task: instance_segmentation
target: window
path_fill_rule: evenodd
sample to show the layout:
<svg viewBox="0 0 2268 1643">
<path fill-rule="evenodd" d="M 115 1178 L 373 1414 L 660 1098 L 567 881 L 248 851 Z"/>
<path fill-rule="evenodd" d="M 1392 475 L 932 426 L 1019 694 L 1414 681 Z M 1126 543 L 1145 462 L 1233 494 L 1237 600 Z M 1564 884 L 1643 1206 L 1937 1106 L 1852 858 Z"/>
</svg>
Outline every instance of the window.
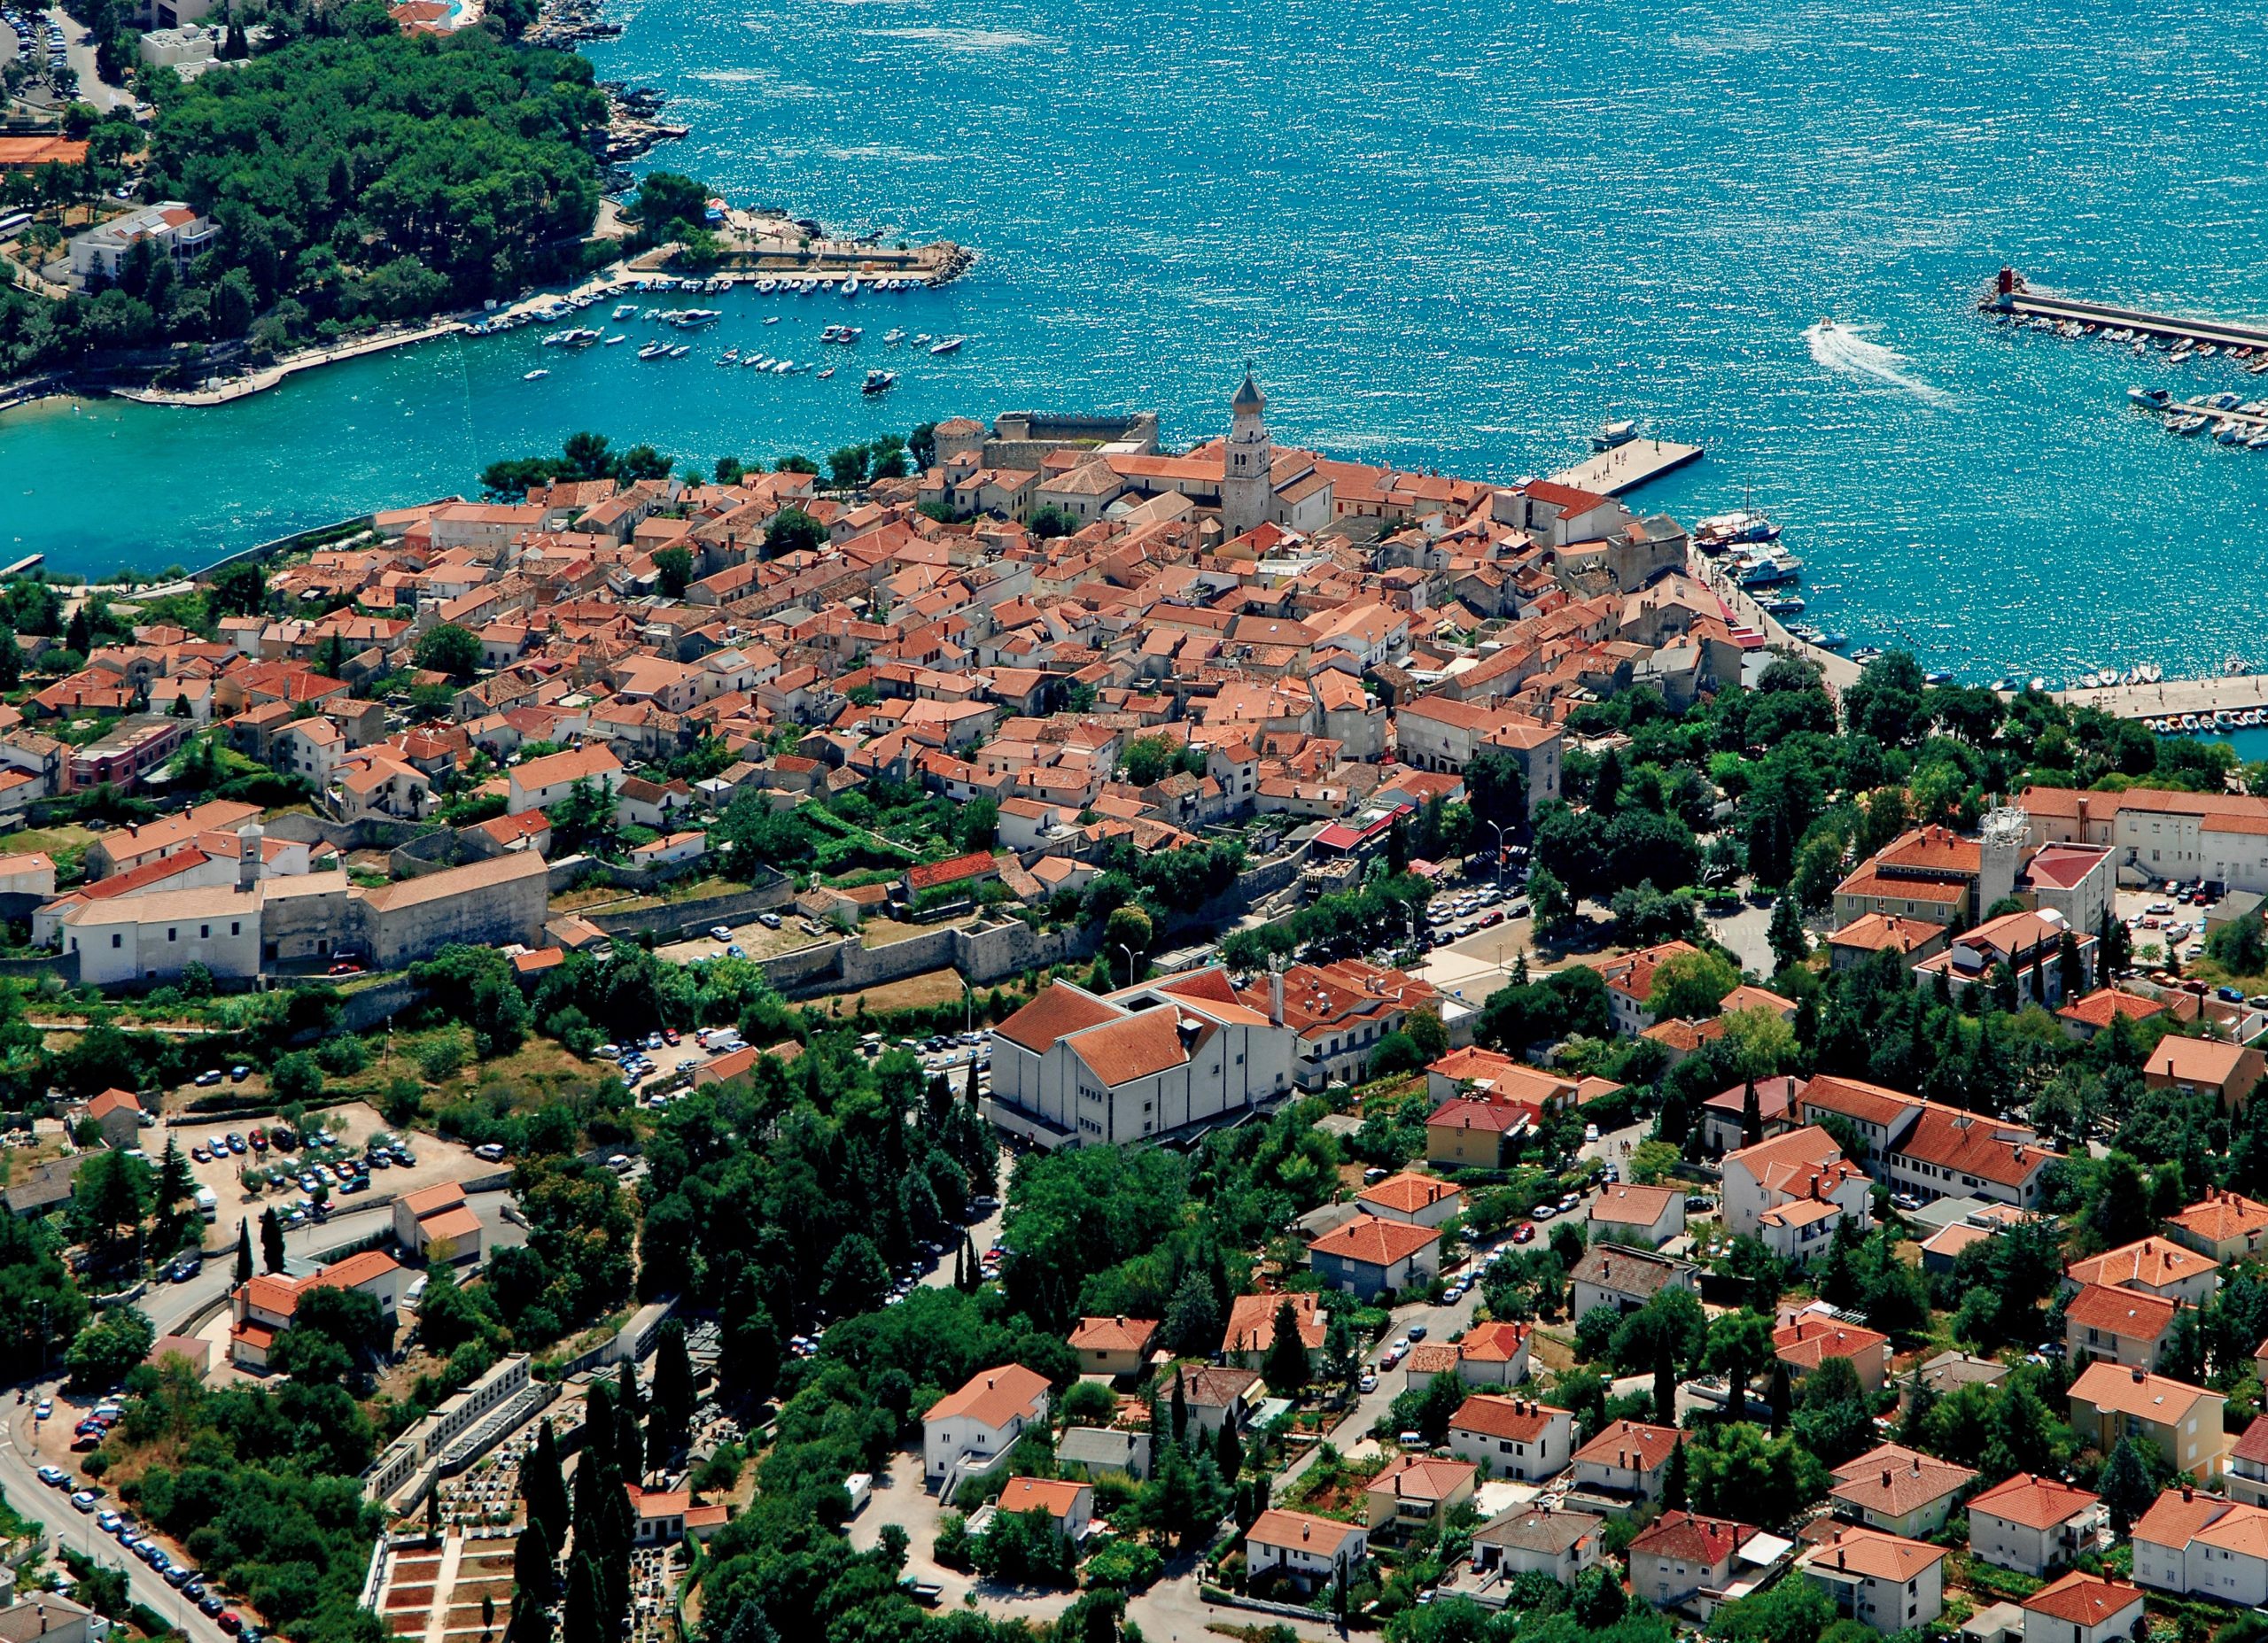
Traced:
<svg viewBox="0 0 2268 1643">
<path fill-rule="evenodd" d="M 112 945 L 114 949 L 122 947 L 122 934 L 114 932 L 112 936 Z"/>
<path fill-rule="evenodd" d="M 211 933 L 211 926 L 207 925 L 201 925 L 199 928 L 199 940 L 209 939 Z"/>
<path fill-rule="evenodd" d="M 167 940 L 169 943 L 175 942 L 177 937 L 177 927 L 168 926 Z"/>
<path fill-rule="evenodd" d="M 240 934 L 240 921 L 231 921 L 229 933 L 232 937 Z"/>
</svg>

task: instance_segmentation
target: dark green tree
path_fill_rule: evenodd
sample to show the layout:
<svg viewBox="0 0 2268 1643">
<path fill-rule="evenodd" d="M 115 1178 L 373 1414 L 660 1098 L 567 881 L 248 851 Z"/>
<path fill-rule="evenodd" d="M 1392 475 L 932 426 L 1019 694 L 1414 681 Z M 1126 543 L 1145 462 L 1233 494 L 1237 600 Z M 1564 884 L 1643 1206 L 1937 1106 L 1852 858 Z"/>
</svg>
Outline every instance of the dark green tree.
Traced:
<svg viewBox="0 0 2268 1643">
<path fill-rule="evenodd" d="M 284 1228 L 273 1205 L 262 1211 L 260 1232 L 262 1252 L 266 1273 L 272 1275 L 283 1272 L 285 1265 Z"/>
</svg>

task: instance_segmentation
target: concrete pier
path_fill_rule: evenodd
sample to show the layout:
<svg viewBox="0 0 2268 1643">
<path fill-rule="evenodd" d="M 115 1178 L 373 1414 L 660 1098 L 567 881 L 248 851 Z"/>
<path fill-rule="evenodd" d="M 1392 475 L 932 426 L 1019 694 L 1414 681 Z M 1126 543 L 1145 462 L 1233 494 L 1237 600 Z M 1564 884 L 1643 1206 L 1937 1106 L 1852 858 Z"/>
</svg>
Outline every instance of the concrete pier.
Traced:
<svg viewBox="0 0 2268 1643">
<path fill-rule="evenodd" d="M 2120 718 L 2135 720 L 2268 709 L 2268 674 L 2249 673 L 2190 679 L 2167 679 L 2158 684 L 2067 689 L 2053 693 L 2055 699 L 2070 707 L 2094 707 Z"/>
<path fill-rule="evenodd" d="M 1696 551 L 1689 554 L 1688 572 L 1707 584 L 1736 621 L 1761 633 L 1769 646 L 1809 660 L 1819 666 L 1827 686 L 1838 694 L 1857 682 L 1862 665 L 1850 658 L 1797 639 L 1782 623 L 1764 610 L 1754 596 L 1735 585 L 1723 562 L 1712 560 Z"/>
<path fill-rule="evenodd" d="M 1704 453 L 1701 446 L 1664 440 L 1638 438 L 1552 476 L 1553 482 L 1601 495 L 1619 496 L 1698 459 Z"/>
<path fill-rule="evenodd" d="M 2247 347 L 2257 350 L 2268 346 L 2268 326 L 2256 322 L 2198 320 L 2031 291 L 2004 269 L 1999 291 L 1984 304 L 1985 310 L 2026 317 L 2041 316 L 2107 327 L 2130 329 L 2156 338 L 2214 344 L 2225 348 Z"/>
</svg>

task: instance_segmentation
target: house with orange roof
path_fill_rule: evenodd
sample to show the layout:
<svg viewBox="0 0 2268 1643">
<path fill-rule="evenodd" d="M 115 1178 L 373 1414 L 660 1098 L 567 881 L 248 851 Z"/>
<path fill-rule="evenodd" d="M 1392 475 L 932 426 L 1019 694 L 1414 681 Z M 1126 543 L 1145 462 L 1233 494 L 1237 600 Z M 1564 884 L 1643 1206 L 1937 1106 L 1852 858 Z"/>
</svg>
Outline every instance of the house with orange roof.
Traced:
<svg viewBox="0 0 2268 1643">
<path fill-rule="evenodd" d="M 1716 1157 L 1739 1149 L 1744 1144 L 1744 1115 L 1749 1098 L 1750 1083 L 1753 1083 L 1760 1128 L 1759 1140 L 1769 1140 L 1799 1127 L 1795 1106 L 1807 1081 L 1790 1074 L 1744 1081 L 1708 1098 L 1702 1105 L 1703 1144 L 1706 1153 Z"/>
<path fill-rule="evenodd" d="M 625 779 L 624 766 L 611 750 L 602 743 L 551 754 L 511 767 L 508 779 L 507 814 L 517 815 L 532 810 L 547 810 L 566 798 L 579 783 L 609 792 L 618 789 Z"/>
<path fill-rule="evenodd" d="M 1627 1557 L 1631 1591 L 1658 1609 L 1699 1613 L 1705 1617 L 1734 1584 L 1741 1552 L 1761 1533 L 1755 1527 L 1729 1519 L 1703 1517 L 1680 1510 L 1666 1512 L 1630 1542 Z"/>
<path fill-rule="evenodd" d="M 256 1275 L 232 1291 L 233 1322 L 230 1333 L 230 1358 L 241 1368 L 265 1372 L 276 1338 L 291 1327 L 299 1299 L 317 1288 L 347 1288 L 375 1297 L 386 1320 L 395 1317 L 407 1269 L 381 1252 L 366 1251 L 333 1263 L 307 1276 L 296 1278 L 279 1274 Z"/>
<path fill-rule="evenodd" d="M 1093 1521 L 1093 1490 L 1091 1483 L 1018 1476 L 1006 1480 L 994 1503 L 998 1513 L 1020 1515 L 1036 1512 L 1045 1514 L 1059 1535 L 1076 1545 L 1085 1538 Z"/>
<path fill-rule="evenodd" d="M 1684 1230 L 1684 1194 L 1682 1190 L 1612 1182 L 1589 1200 L 1586 1210 L 1589 1238 L 1634 1248 L 1655 1249 Z"/>
<path fill-rule="evenodd" d="M 1606 984 L 1614 1028 L 1621 1035 L 1636 1037 L 1656 1023 L 1650 1002 L 1656 972 L 1672 957 L 1697 954 L 1699 949 L 1682 941 L 1675 941 L 1620 955 L 1580 961 L 1599 971 Z"/>
<path fill-rule="evenodd" d="M 2080 1439 L 2107 1455 L 2123 1437 L 2154 1442 L 2171 1468 L 2210 1484 L 2218 1476 L 2227 1442 L 2223 1423 L 2224 1399 L 2221 1394 L 2133 1368 L 2099 1361 L 2086 1366 L 2070 1388 L 2070 1422 Z"/>
<path fill-rule="evenodd" d="M 1977 1482 L 1977 1471 L 1895 1444 L 1884 1443 L 1833 1469 L 1829 1495 L 1837 1515 L 1888 1534 L 1915 1537 L 1933 1534 L 1944 1526 L 1959 1499 Z"/>
<path fill-rule="evenodd" d="M 1546 1115 L 1564 1112 L 1576 1104 L 1576 1084 L 1572 1081 L 1526 1065 L 1498 1052 L 1475 1045 L 1452 1050 L 1426 1067 L 1428 1095 L 1437 1108 L 1451 1100 L 1462 1097 L 1530 1104 Z"/>
<path fill-rule="evenodd" d="M 1845 1158 L 1832 1135 L 1814 1122 L 1725 1155 L 1721 1162 L 1722 1210 L 1726 1229 L 1735 1236 L 1766 1236 L 1767 1214 L 1789 1205 L 1828 1204 L 1833 1206 L 1832 1214 L 1815 1221 L 1783 1216 L 1774 1226 L 1774 1240 L 1790 1244 L 1789 1253 L 1811 1250 L 1823 1234 L 1806 1230 L 1824 1221 L 1830 1236 L 1834 1219 L 1850 1218 L 1861 1233 L 1871 1228 L 1871 1184 Z"/>
<path fill-rule="evenodd" d="M 1309 1590 L 1335 1577 L 1340 1569 L 1355 1570 L 1368 1558 L 1369 1535 L 1363 1526 L 1283 1508 L 1270 1508 L 1260 1515 L 1246 1532 L 1243 1541 L 1248 1574 L 1253 1577 L 1274 1576 Z"/>
<path fill-rule="evenodd" d="M 2004 971 L 2012 978 L 2017 1007 L 2036 1004 L 2053 1011 L 2070 995 L 2078 996 L 2093 988 L 2097 973 L 2098 938 L 2072 929 L 2059 913 L 2015 911 L 1971 926 L 1952 940 L 1946 950 L 1914 965 L 1911 971 L 1918 988 L 1932 989 L 1941 979 L 1956 999 L 1972 987 L 1997 985 Z M 2076 952 L 2076 986 L 2067 990 L 2061 956 L 2067 942 Z"/>
<path fill-rule="evenodd" d="M 1888 1378 L 1889 1337 L 1880 1332 L 1805 1312 L 1773 1332 L 1775 1357 L 1790 1369 L 1791 1378 L 1799 1384 L 1805 1375 L 1829 1357 L 1849 1360 L 1861 1384 L 1869 1394 L 1881 1392 Z"/>
<path fill-rule="evenodd" d="M 1458 1459 L 1472 1463 L 1489 1477 L 1520 1482 L 1540 1482 L 1556 1476 L 1571 1464 L 1574 1447 L 1574 1422 L 1571 1412 L 1531 1399 L 1478 1393 L 1465 1399 L 1452 1417 L 1448 1430 L 1449 1447 Z"/>
<path fill-rule="evenodd" d="M 1519 1321 L 1502 1320 L 1472 1325 L 1454 1345 L 1456 1355 L 1455 1372 L 1469 1384 L 1481 1389 L 1515 1386 L 1529 1378 L 1532 1325 Z"/>
<path fill-rule="evenodd" d="M 2185 1095 L 2209 1093 L 2218 1097 L 2225 1112 L 2233 1112 L 2249 1098 L 2264 1076 L 2268 1076 L 2268 1055 L 2255 1048 L 2211 1038 L 2194 1038 L 2168 1034 L 2151 1052 L 2143 1067 L 2144 1082 L 2148 1088 L 2177 1090 Z"/>
<path fill-rule="evenodd" d="M 1844 924 L 1829 935 L 1827 942 L 1832 969 L 1842 971 L 1867 963 L 1880 952 L 1891 952 L 1915 964 L 1943 951 L 1950 937 L 1950 925 L 1932 919 L 1868 911 Z"/>
<path fill-rule="evenodd" d="M 1946 1550 L 1914 1538 L 1865 1528 L 1838 1528 L 1798 1557 L 1796 1567 L 1834 1601 L 1837 1612 L 1886 1634 L 1934 1625 L 1943 1613 L 1943 1566 Z"/>
<path fill-rule="evenodd" d="M 1449 1100 L 1433 1112 L 1426 1120 L 1426 1163 L 1436 1169 L 1501 1168 L 1516 1155 L 1523 1137 L 1542 1120 L 1540 1111 L 1522 1102 L 1461 1097 Z"/>
<path fill-rule="evenodd" d="M 1440 1271 L 1440 1233 L 1431 1227 L 1360 1213 L 1352 1220 L 1308 1243 L 1309 1267 L 1328 1287 L 1345 1290 L 1366 1301 L 1429 1283 Z"/>
<path fill-rule="evenodd" d="M 2066 1344 L 2070 1361 L 2077 1365 L 2096 1360 L 2155 1371 L 2180 1303 L 2144 1290 L 2089 1283 L 2068 1298 L 2065 1308 Z"/>
<path fill-rule="evenodd" d="M 948 1496 L 963 1467 L 982 1467 L 1007 1452 L 1028 1428 L 1045 1423 L 1052 1400 L 1047 1378 L 1018 1364 L 1010 1364 L 980 1372 L 960 1388 L 939 1399 L 923 1416 L 925 1477 L 943 1499 Z"/>
<path fill-rule="evenodd" d="M 1620 1500 L 1633 1506 L 1660 1499 L 1665 1471 L 1671 1455 L 1682 1438 L 1677 1429 L 1625 1420 L 1610 1422 L 1573 1453 L 1574 1486 L 1589 1493 Z"/>
<path fill-rule="evenodd" d="M 1464 1200 L 1460 1189 L 1434 1176 L 1405 1170 L 1358 1191 L 1355 1203 L 1366 1214 L 1436 1229 L 1463 1211 Z"/>
<path fill-rule="evenodd" d="M 1372 1536 L 1386 1531 L 1399 1535 L 1435 1531 L 1444 1527 L 1450 1513 L 1473 1500 L 1479 1470 L 1473 1462 L 1405 1452 L 1395 1456 L 1364 1485 L 1367 1527 Z"/>
<path fill-rule="evenodd" d="M 1986 909 L 1977 899 L 1983 864 L 1981 842 L 1933 824 L 1906 832 L 1860 865 L 1835 888 L 1832 916 L 1838 927 L 1847 926 L 1868 913 L 1954 927 L 1974 922 Z M 2008 877 L 2012 888 L 2014 863 L 2009 862 Z"/>
<path fill-rule="evenodd" d="M 2249 1608 L 2268 1601 L 2268 1509 L 2245 1501 L 2218 1499 L 2186 1484 L 2165 1490 L 2132 1527 L 2133 1573 L 2137 1585 Z"/>
<path fill-rule="evenodd" d="M 2070 1262 L 2065 1270 L 2066 1285 L 2075 1288 L 2094 1285 L 2132 1289 L 2171 1301 L 2199 1305 L 2218 1290 L 2220 1277 L 2219 1265 L 2210 1258 L 2163 1236 L 2152 1236 L 2100 1255 Z"/>
<path fill-rule="evenodd" d="M 446 1247 L 450 1259 L 458 1264 L 478 1263 L 481 1257 L 484 1228 L 460 1182 L 450 1180 L 396 1198 L 392 1212 L 393 1239 L 419 1267 L 430 1265 Z"/>
<path fill-rule="evenodd" d="M 2024 1600 L 2019 1604 L 2024 1616 L 2024 1643 L 2124 1643 L 2145 1614 L 2145 1596 L 2138 1585 L 2074 1570 Z"/>
<path fill-rule="evenodd" d="M 2268 1415 L 2256 1417 L 2226 1453 L 2224 1481 L 2232 1497 L 2252 1505 L 2268 1507 Z"/>
<path fill-rule="evenodd" d="M 138 1134 L 144 1113 L 139 1099 L 131 1092 L 112 1087 L 91 1098 L 86 1105 L 86 1115 L 101 1128 L 105 1145 L 122 1151 L 138 1145 Z"/>
<path fill-rule="evenodd" d="M 1966 1503 L 1971 1554 L 1983 1562 L 2040 1578 L 2097 1545 L 2097 1531 L 2108 1517 L 2098 1495 L 2054 1478 L 2020 1473 L 1972 1496 Z"/>
<path fill-rule="evenodd" d="M 1067 1340 L 1078 1359 L 1081 1373 L 1115 1377 L 1137 1374 L 1147 1361 L 1160 1327 L 1158 1321 L 1118 1316 L 1083 1317 Z"/>
<path fill-rule="evenodd" d="M 2023 1126 L 1934 1104 L 1923 1104 L 1902 1138 L 1869 1161 L 1877 1178 L 1926 1202 L 1946 1197 L 1972 1197 L 2022 1209 L 2036 1207 L 2050 1166 L 2061 1157 Z"/>
<path fill-rule="evenodd" d="M 2091 1041 L 2097 1033 L 2108 1029 L 2114 1019 L 2121 1017 L 2136 1023 L 2166 1012 L 2167 1006 L 2160 1000 L 2147 998 L 2115 987 L 2101 987 L 2064 1005 L 2056 1013 L 2068 1036 L 2083 1042 Z"/>
<path fill-rule="evenodd" d="M 2204 1199 L 2174 1214 L 2164 1222 L 2170 1236 L 2225 1265 L 2260 1252 L 2268 1236 L 2268 1205 L 2228 1190 L 2210 1190 Z"/>
<path fill-rule="evenodd" d="M 1319 1368 L 1328 1320 L 1320 1297 L 1312 1291 L 1250 1293 L 1232 1298 L 1219 1355 L 1224 1363 L 1256 1372 L 1274 1344 L 1278 1317 L 1285 1302 L 1290 1302 L 1301 1339 L 1312 1365 Z"/>
</svg>

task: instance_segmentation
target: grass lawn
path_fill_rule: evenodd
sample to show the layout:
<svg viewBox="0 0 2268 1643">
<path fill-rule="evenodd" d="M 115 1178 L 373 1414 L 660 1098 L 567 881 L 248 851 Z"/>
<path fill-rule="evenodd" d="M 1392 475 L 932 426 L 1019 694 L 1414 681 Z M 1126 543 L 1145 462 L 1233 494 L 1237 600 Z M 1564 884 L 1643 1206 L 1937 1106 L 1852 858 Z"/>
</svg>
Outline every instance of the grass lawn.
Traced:
<svg viewBox="0 0 2268 1643">
<path fill-rule="evenodd" d="M 957 971 L 945 968 L 866 988 L 860 992 L 836 994 L 809 1001 L 811 1005 L 831 1013 L 838 1004 L 845 1016 L 852 1012 L 862 998 L 870 1011 L 880 1012 L 959 1001 L 964 985 Z"/>
</svg>

